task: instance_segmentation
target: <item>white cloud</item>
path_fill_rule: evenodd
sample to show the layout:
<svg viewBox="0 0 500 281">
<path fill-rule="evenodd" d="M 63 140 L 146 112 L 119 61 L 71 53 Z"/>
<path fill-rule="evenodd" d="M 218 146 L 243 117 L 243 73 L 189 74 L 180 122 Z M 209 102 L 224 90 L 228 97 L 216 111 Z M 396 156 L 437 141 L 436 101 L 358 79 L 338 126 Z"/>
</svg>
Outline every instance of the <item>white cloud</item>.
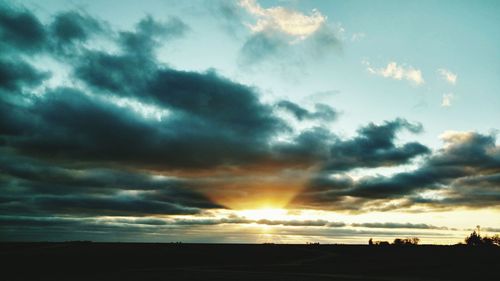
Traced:
<svg viewBox="0 0 500 281">
<path fill-rule="evenodd" d="M 450 107 L 452 104 L 453 94 L 451 93 L 447 93 L 449 94 L 443 94 L 442 99 L 442 101 L 441 106 L 444 107 Z"/>
<path fill-rule="evenodd" d="M 453 73 L 450 71 L 446 69 L 438 69 L 438 72 L 444 80 L 453 85 L 455 85 L 457 81 L 457 74 Z"/>
<path fill-rule="evenodd" d="M 447 149 L 451 148 L 453 145 L 457 145 L 461 143 L 465 143 L 468 142 L 474 138 L 475 134 L 474 132 L 468 131 L 457 131 L 450 130 L 443 132 L 439 137 L 444 143 L 444 148 Z"/>
<path fill-rule="evenodd" d="M 395 62 L 389 62 L 386 67 L 380 68 L 373 68 L 368 61 L 363 61 L 367 68 L 367 71 L 373 74 L 397 80 L 401 80 L 405 79 L 417 85 L 420 85 L 424 83 L 424 81 L 421 70 L 414 68 L 410 66 L 406 67 L 402 65 L 399 65 Z"/>
<path fill-rule="evenodd" d="M 308 15 L 279 6 L 276 7 L 266 8 L 261 7 L 255 0 L 240 0 L 239 5 L 252 15 L 257 18 L 257 22 L 254 24 L 247 24 L 251 31 L 256 33 L 266 31 L 277 31 L 293 37 L 298 40 L 303 40 L 318 30 L 326 21 L 327 17 L 321 14 L 319 11 L 315 9 Z"/>
</svg>

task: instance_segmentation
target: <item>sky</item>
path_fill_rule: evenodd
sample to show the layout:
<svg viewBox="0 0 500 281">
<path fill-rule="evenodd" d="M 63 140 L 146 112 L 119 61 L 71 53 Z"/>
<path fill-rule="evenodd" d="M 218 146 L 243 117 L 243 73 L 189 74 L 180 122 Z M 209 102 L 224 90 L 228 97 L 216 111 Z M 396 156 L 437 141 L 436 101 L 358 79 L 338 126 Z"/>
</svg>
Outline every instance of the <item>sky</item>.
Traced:
<svg viewBox="0 0 500 281">
<path fill-rule="evenodd" d="M 13 1 L 0 1 L 0 241 L 62 241 L 77 240 L 139 242 L 290 243 L 311 242 L 365 244 L 370 239 L 391 241 L 395 238 L 419 237 L 424 244 L 452 244 L 461 242 L 478 224 L 488 236 L 500 231 L 500 1 L 259 1 L 255 0 L 215 1 Z"/>
</svg>

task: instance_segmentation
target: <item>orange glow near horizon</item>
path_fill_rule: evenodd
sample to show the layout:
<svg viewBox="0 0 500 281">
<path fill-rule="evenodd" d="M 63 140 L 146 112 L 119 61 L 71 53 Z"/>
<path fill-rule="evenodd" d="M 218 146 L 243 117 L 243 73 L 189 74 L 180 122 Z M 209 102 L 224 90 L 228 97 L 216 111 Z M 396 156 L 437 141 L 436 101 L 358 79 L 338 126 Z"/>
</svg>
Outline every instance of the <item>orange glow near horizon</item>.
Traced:
<svg viewBox="0 0 500 281">
<path fill-rule="evenodd" d="M 279 174 L 261 178 L 247 178 L 235 181 L 220 181 L 217 186 L 212 186 L 209 193 L 203 190 L 198 190 L 215 202 L 233 210 L 264 209 L 281 209 L 286 208 L 290 203 L 303 189 L 309 179 L 309 174 L 304 174 L 293 177 L 283 177 Z"/>
</svg>

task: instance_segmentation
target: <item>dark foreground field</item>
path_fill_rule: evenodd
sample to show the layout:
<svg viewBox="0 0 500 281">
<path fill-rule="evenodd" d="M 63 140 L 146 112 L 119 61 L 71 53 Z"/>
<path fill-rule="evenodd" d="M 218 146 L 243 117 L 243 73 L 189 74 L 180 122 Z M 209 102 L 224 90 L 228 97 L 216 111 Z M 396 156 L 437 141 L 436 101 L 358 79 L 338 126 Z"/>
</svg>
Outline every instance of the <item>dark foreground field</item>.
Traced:
<svg viewBox="0 0 500 281">
<path fill-rule="evenodd" d="M 225 244 L 140 244 L 118 243 L 0 243 L 1 274 L 0 279 L 4 281 L 17 280 L 208 280 L 319 280 L 500 280 L 500 248 L 471 248 L 459 246 L 378 247 L 337 245 L 247 245 Z"/>
</svg>

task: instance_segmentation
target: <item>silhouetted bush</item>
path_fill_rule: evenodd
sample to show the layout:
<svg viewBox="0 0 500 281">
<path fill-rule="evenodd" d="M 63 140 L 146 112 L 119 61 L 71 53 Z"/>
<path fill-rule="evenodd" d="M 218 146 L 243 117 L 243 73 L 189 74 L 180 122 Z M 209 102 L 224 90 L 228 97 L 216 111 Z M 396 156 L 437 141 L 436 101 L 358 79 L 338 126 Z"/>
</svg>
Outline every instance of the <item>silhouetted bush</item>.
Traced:
<svg viewBox="0 0 500 281">
<path fill-rule="evenodd" d="M 418 244 L 420 241 L 420 239 L 416 237 L 412 237 L 414 238 L 404 238 L 406 239 L 397 238 L 394 240 L 393 245 L 418 245 Z"/>
<path fill-rule="evenodd" d="M 369 245 L 372 246 L 385 246 L 390 245 L 390 243 L 386 241 L 374 241 L 371 237 L 368 242 Z"/>
</svg>

